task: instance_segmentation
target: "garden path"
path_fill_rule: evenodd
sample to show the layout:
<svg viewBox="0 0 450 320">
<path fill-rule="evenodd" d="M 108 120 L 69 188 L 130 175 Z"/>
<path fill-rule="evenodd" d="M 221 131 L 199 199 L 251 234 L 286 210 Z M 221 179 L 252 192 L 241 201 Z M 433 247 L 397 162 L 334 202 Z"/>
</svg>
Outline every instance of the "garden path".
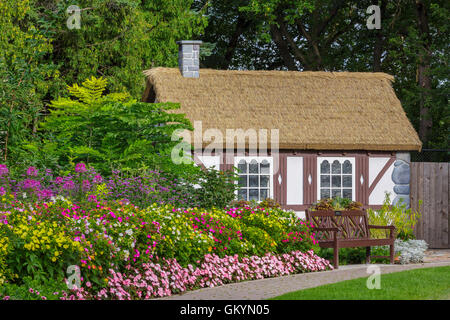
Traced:
<svg viewBox="0 0 450 320">
<path fill-rule="evenodd" d="M 162 298 L 163 299 L 188 300 L 262 300 L 274 297 L 290 292 L 342 281 L 369 276 L 367 272 L 367 265 L 363 264 L 355 265 L 340 266 L 337 270 L 299 274 L 280 277 L 263 279 L 230 284 L 213 288 L 205 288 L 178 295 Z M 445 266 L 450 266 L 450 259 L 438 261 L 417 264 L 397 265 L 387 265 L 379 264 L 382 274 L 421 268 Z"/>
</svg>

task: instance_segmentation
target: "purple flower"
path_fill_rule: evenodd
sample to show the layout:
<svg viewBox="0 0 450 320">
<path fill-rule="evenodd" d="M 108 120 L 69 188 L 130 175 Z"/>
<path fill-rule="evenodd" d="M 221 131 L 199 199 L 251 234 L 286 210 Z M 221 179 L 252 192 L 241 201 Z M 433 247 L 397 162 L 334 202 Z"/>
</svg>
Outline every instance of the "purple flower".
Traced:
<svg viewBox="0 0 450 320">
<path fill-rule="evenodd" d="M 39 195 L 38 194 L 40 200 L 45 199 L 49 199 L 51 198 L 53 194 L 52 190 L 48 189 L 42 189 L 44 190 L 40 190 Z"/>
<path fill-rule="evenodd" d="M 89 181 L 90 180 L 83 180 L 82 183 L 83 192 L 84 190 L 85 192 L 90 190 L 91 185 Z"/>
<path fill-rule="evenodd" d="M 26 189 L 32 189 L 37 190 L 39 189 L 41 185 L 39 181 L 31 179 L 27 179 L 23 181 L 23 188 Z"/>
<path fill-rule="evenodd" d="M 0 196 L 4 196 L 6 193 L 6 189 L 5 191 L 4 187 L 0 187 Z"/>
<path fill-rule="evenodd" d="M 62 187 L 65 190 L 73 190 L 75 187 L 75 183 L 71 180 L 69 180 L 65 182 Z"/>
<path fill-rule="evenodd" d="M 55 183 L 58 184 L 63 183 L 63 178 L 62 177 L 58 177 L 55 179 Z"/>
<path fill-rule="evenodd" d="M 82 173 L 83 173 L 87 171 L 86 167 L 84 163 L 79 163 L 77 164 L 76 164 L 75 168 L 75 172 Z"/>
<path fill-rule="evenodd" d="M 36 168 L 32 166 L 30 166 L 27 170 L 27 175 L 30 176 L 36 176 L 38 175 L 38 171 L 37 168 Z"/>
<path fill-rule="evenodd" d="M 8 175 L 9 171 L 6 165 L 2 164 L 0 164 L 0 177 L 3 176 L 4 176 Z"/>
</svg>

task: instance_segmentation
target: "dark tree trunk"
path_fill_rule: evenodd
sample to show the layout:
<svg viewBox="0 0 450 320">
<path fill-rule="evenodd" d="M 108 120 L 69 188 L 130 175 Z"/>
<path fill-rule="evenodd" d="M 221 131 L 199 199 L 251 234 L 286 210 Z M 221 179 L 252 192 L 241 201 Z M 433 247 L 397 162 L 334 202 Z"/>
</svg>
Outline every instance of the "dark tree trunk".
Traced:
<svg viewBox="0 0 450 320">
<path fill-rule="evenodd" d="M 381 72 L 382 70 L 381 66 L 382 62 L 381 62 L 383 51 L 384 44 L 384 40 L 383 29 L 379 29 L 377 30 L 376 31 L 376 35 L 374 48 L 373 55 L 373 72 Z M 380 10 L 380 15 L 381 21 L 382 23 L 384 18 L 387 2 L 388 1 L 385 0 L 381 1 Z"/>
<path fill-rule="evenodd" d="M 270 28 L 272 38 L 276 45 L 279 51 L 281 57 L 285 65 L 288 69 L 289 70 L 294 71 L 298 71 L 295 61 L 291 55 L 287 43 L 283 37 L 280 29 L 275 25 L 271 25 Z"/>
<path fill-rule="evenodd" d="M 222 65 L 222 69 L 228 69 L 238 44 L 239 39 L 246 29 L 250 26 L 250 22 L 243 17 L 244 16 L 239 16 L 236 22 L 236 27 L 234 32 L 230 40 L 224 56 L 224 61 Z"/>
<path fill-rule="evenodd" d="M 417 80 L 420 90 L 420 100 L 419 104 L 420 112 L 419 136 L 424 146 L 427 146 L 427 144 L 432 125 L 432 121 L 430 113 L 429 98 L 431 87 L 430 67 L 431 59 L 431 40 L 428 22 L 428 9 L 424 1 L 416 0 L 416 9 L 418 28 L 420 40 L 423 44 L 419 53 L 419 58 L 417 70 Z"/>
</svg>

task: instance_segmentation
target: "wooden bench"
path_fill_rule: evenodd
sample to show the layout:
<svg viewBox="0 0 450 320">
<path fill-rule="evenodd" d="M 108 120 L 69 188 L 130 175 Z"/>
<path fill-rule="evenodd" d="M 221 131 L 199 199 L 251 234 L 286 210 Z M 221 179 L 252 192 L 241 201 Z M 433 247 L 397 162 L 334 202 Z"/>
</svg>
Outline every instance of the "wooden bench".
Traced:
<svg viewBox="0 0 450 320">
<path fill-rule="evenodd" d="M 367 214 L 365 210 L 327 211 L 323 210 L 317 211 L 306 210 L 306 218 L 313 226 L 319 246 L 323 248 L 333 248 L 334 254 L 334 268 L 338 269 L 339 261 L 339 248 L 358 247 L 366 247 L 366 263 L 370 263 L 370 258 L 389 258 L 391 265 L 394 261 L 394 252 L 395 226 L 377 226 L 368 224 Z M 386 245 L 390 246 L 390 256 L 370 256 L 371 246 L 384 246 Z M 370 237 L 370 229 L 386 229 L 390 231 L 388 238 L 376 239 Z"/>
</svg>

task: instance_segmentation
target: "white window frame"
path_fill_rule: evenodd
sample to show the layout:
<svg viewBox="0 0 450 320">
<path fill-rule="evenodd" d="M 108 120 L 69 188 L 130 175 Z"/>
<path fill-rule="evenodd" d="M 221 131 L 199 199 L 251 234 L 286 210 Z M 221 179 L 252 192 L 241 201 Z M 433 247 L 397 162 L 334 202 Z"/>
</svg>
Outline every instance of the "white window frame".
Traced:
<svg viewBox="0 0 450 320">
<path fill-rule="evenodd" d="M 331 164 L 336 160 L 338 160 L 341 164 L 342 165 L 347 159 L 352 165 L 352 201 L 355 201 L 356 197 L 355 194 L 356 194 L 355 190 L 356 192 L 355 165 L 355 158 L 353 157 L 317 157 L 317 201 L 320 201 L 320 194 L 321 184 L 320 186 L 321 180 L 320 178 L 321 174 L 320 167 L 322 162 L 326 160 L 330 163 L 330 171 L 331 169 Z M 341 190 L 343 189 L 342 182 L 341 183 Z M 332 182 L 330 179 L 330 187 Z M 332 196 L 330 193 L 330 197 Z"/>
<path fill-rule="evenodd" d="M 273 199 L 273 158 L 271 157 L 249 156 L 240 156 L 234 158 L 234 165 L 237 169 L 238 168 L 238 164 L 241 160 L 245 160 L 248 164 L 249 163 L 253 160 L 257 160 L 258 164 L 265 160 L 269 163 L 269 173 L 267 174 L 262 174 L 265 175 L 269 175 L 269 193 L 268 197 Z M 238 196 L 238 190 L 234 193 L 236 194 L 236 199 Z M 234 183 L 238 184 L 238 180 Z M 261 189 L 259 185 L 257 189 Z M 248 186 L 245 188 L 250 189 Z M 262 173 L 258 173 L 259 176 Z M 262 188 L 262 189 L 266 189 L 267 188 Z M 249 175 L 249 173 L 246 174 Z"/>
</svg>

